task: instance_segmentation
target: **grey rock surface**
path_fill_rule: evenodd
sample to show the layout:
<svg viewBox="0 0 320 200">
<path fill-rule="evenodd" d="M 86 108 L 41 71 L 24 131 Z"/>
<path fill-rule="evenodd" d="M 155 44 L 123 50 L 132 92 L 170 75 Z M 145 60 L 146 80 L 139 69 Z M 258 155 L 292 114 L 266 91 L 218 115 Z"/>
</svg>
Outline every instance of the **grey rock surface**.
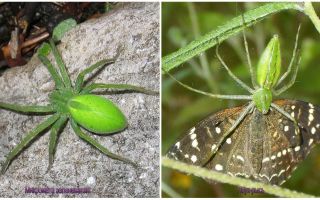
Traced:
<svg viewBox="0 0 320 200">
<path fill-rule="evenodd" d="M 49 133 L 47 132 L 41 135 L 12 162 L 5 174 L 0 176 L 0 197 L 159 197 L 159 106 L 159 96 L 154 96 L 137 93 L 118 93 L 112 92 L 102 94 L 117 104 L 127 117 L 129 125 L 125 131 L 109 136 L 91 135 L 111 151 L 137 162 L 140 167 L 136 168 L 123 162 L 109 158 L 76 136 L 71 127 L 68 123 L 60 135 L 52 168 L 47 173 L 48 161 L 48 149 Z M 58 46 L 72 80 L 74 80 L 80 71 L 100 60 L 114 57 L 119 50 L 119 56 L 114 64 L 107 66 L 91 82 L 116 83 L 126 83 L 142 86 L 159 92 L 160 77 L 159 66 L 159 3 L 120 3 L 118 7 L 98 19 L 90 20 L 79 25 L 67 33 Z M 40 62 L 35 55 L 27 65 L 7 70 L 0 78 L 0 101 L 29 105 L 31 104 L 44 105 L 48 104 L 48 96 L 54 88 L 54 83 L 47 70 Z M 2 164 L 10 150 L 17 145 L 26 134 L 48 116 L 26 115 L 0 109 L 0 160 Z M 71 188 L 89 188 L 91 193 L 57 193 L 57 189 L 69 189 Z M 33 189 L 55 189 L 55 193 L 26 193 L 26 188 Z M 50 61 L 54 60 L 52 55 L 49 55 Z"/>
</svg>

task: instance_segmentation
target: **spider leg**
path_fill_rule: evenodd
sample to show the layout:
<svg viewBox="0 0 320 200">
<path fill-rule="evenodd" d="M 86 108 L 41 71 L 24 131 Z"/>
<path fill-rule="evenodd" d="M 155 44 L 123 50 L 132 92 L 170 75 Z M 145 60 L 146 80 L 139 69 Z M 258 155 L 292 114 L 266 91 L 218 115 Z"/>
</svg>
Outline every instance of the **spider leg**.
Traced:
<svg viewBox="0 0 320 200">
<path fill-rule="evenodd" d="M 48 171 L 51 167 L 53 163 L 55 150 L 57 142 L 58 136 L 58 134 L 61 129 L 65 123 L 68 119 L 67 116 L 63 115 L 53 124 L 53 125 L 51 129 L 49 143 L 49 164 L 47 170 Z"/>
<path fill-rule="evenodd" d="M 298 123 L 297 122 L 292 116 L 280 107 L 277 105 L 273 103 L 271 103 L 271 107 L 275 108 L 277 111 L 286 117 L 294 123 L 295 128 L 296 132 L 297 130 L 298 132 L 299 133 L 295 132 L 298 136 L 297 139 L 298 137 L 297 141 L 298 139 L 298 144 L 296 145 L 301 145 L 302 141 L 302 138 Z"/>
<path fill-rule="evenodd" d="M 301 61 L 301 57 L 300 56 L 295 65 L 295 68 L 292 76 L 288 83 L 283 86 L 283 87 L 273 91 L 276 96 L 277 96 L 284 92 L 291 87 L 294 83 L 297 76 L 298 71 L 300 62 Z"/>
<path fill-rule="evenodd" d="M 214 94 L 202 91 L 191 87 L 181 82 L 171 75 L 170 73 L 166 72 L 169 76 L 182 86 L 186 88 L 187 89 L 200 94 L 208 96 L 213 98 L 226 99 L 243 100 L 251 100 L 252 98 L 252 96 L 248 95 L 228 95 Z"/>
<path fill-rule="evenodd" d="M 254 68 L 252 67 L 250 55 L 247 41 L 245 34 L 245 30 L 246 26 L 244 16 L 242 13 L 243 26 L 244 26 L 242 31 L 244 43 L 246 54 L 248 64 L 251 77 L 252 84 L 255 89 L 258 89 L 259 86 L 258 85 L 255 78 L 256 76 L 256 74 Z"/>
<path fill-rule="evenodd" d="M 228 73 L 231 77 L 233 79 L 243 88 L 252 94 L 254 93 L 254 90 L 251 88 L 237 77 L 233 74 L 233 73 L 225 63 L 221 57 L 220 58 L 219 51 L 219 43 L 217 40 L 216 51 L 216 55 L 218 59 L 222 65 L 227 71 Z"/>
<path fill-rule="evenodd" d="M 34 129 L 28 133 L 16 147 L 12 150 L 10 152 L 7 156 L 7 158 L 4 164 L 2 165 L 1 174 L 4 174 L 6 170 L 10 164 L 13 159 L 28 145 L 32 142 L 35 137 L 51 125 L 57 120 L 58 120 L 60 116 L 59 114 L 55 114 L 47 119 L 41 123 Z"/>
<path fill-rule="evenodd" d="M 27 113 L 51 113 L 55 112 L 53 108 L 50 106 L 46 106 L 28 105 L 24 105 L 12 104 L 1 102 L 0 103 L 0 108 L 7 109 L 5 110 L 10 110 L 18 112 Z"/>
<path fill-rule="evenodd" d="M 64 84 L 61 78 L 56 70 L 53 66 L 51 62 L 50 62 L 48 58 L 40 54 L 38 54 L 38 57 L 40 60 L 46 67 L 51 75 L 51 76 L 53 79 L 55 83 L 57 88 L 64 88 Z"/>
<path fill-rule="evenodd" d="M 91 91 L 99 88 L 106 89 L 117 89 L 130 90 L 147 94 L 154 95 L 158 94 L 158 92 L 149 90 L 142 87 L 132 85 L 128 84 L 108 84 L 98 83 L 94 83 L 90 85 L 85 87 L 81 92 L 81 94 L 85 94 L 91 92 Z"/>
<path fill-rule="evenodd" d="M 232 125 L 227 132 L 223 133 L 222 137 L 220 139 L 217 143 L 217 147 L 212 153 L 212 155 L 216 154 L 216 153 L 218 150 L 220 145 L 225 141 L 226 137 L 228 137 L 237 127 L 244 119 L 247 115 L 254 107 L 254 101 L 250 102 L 248 106 L 246 106 L 244 110 L 240 113 L 240 115 L 237 119 Z"/>
<path fill-rule="evenodd" d="M 66 87 L 70 89 L 71 87 L 71 82 L 70 77 L 69 77 L 67 72 L 66 67 L 62 59 L 60 54 L 57 49 L 52 39 L 49 40 L 52 51 L 54 56 L 56 60 L 57 65 L 58 65 L 61 76 L 64 83 Z"/>
<path fill-rule="evenodd" d="M 299 34 L 301 25 L 299 25 L 298 30 L 296 35 L 296 39 L 294 48 L 293 53 L 289 66 L 287 70 L 281 77 L 276 85 L 277 86 L 279 86 L 284 79 L 288 76 L 291 71 L 293 63 L 296 57 L 298 42 Z"/>
<path fill-rule="evenodd" d="M 81 89 L 82 85 L 83 84 L 85 75 L 86 75 L 96 69 L 100 67 L 107 66 L 105 65 L 111 64 L 115 62 L 115 59 L 107 59 L 99 61 L 88 68 L 87 68 L 80 73 L 79 74 L 76 80 L 75 85 L 75 89 L 78 93 Z"/>
<path fill-rule="evenodd" d="M 79 137 L 87 142 L 99 150 L 106 155 L 110 157 L 127 163 L 131 164 L 136 167 L 137 167 L 137 164 L 134 162 L 128 159 L 115 154 L 111 152 L 106 148 L 100 144 L 95 140 L 91 137 L 83 132 L 74 120 L 71 119 L 71 125 L 75 132 Z"/>
</svg>

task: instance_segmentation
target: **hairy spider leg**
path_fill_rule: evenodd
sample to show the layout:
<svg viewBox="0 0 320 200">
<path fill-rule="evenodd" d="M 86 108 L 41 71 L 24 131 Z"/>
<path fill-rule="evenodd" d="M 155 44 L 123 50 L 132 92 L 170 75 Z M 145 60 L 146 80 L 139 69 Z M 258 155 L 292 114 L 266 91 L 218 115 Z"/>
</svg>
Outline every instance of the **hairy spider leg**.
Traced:
<svg viewBox="0 0 320 200">
<path fill-rule="evenodd" d="M 297 136 L 298 136 L 297 141 L 298 141 L 297 144 L 298 145 L 300 146 L 302 142 L 302 135 L 301 135 L 302 133 L 300 132 L 299 125 L 295 119 L 287 112 L 280 107 L 273 103 L 271 103 L 271 107 L 275 108 L 275 110 L 276 110 L 283 115 L 293 122 L 295 127 L 295 130 L 298 131 Z"/>
<path fill-rule="evenodd" d="M 104 154 L 112 158 L 129 163 L 136 167 L 137 167 L 137 164 L 134 162 L 128 159 L 115 154 L 111 152 L 106 148 L 99 143 L 94 139 L 88 135 L 83 132 L 78 125 L 73 119 L 70 119 L 71 123 L 71 125 L 76 134 L 82 139 L 90 144 L 96 148 Z"/>
<path fill-rule="evenodd" d="M 111 64 L 115 62 L 115 59 L 106 59 L 99 61 L 84 70 L 80 72 L 75 82 L 75 88 L 76 92 L 80 92 L 81 89 L 83 85 L 85 76 L 86 75 L 90 73 L 94 70 L 100 67 L 103 67 L 107 65 Z"/>
<path fill-rule="evenodd" d="M 6 160 L 2 167 L 1 172 L 3 175 L 11 162 L 15 157 L 17 155 L 28 145 L 32 143 L 33 139 L 41 133 L 59 119 L 60 115 L 58 114 L 54 114 L 54 115 L 50 117 L 41 123 L 35 128 L 26 135 L 16 147 L 12 150 L 11 150 L 7 156 Z"/>
<path fill-rule="evenodd" d="M 214 98 L 224 99 L 237 100 L 252 100 L 252 96 L 248 95 L 228 95 L 214 94 L 202 91 L 191 87 L 185 84 L 178 80 L 168 72 L 164 72 L 166 73 L 179 84 L 185 88 L 191 91 L 204 95 Z"/>
<path fill-rule="evenodd" d="M 275 90 L 273 90 L 273 93 L 277 96 L 284 92 L 291 87 L 294 83 L 297 76 L 298 71 L 301 59 L 301 58 L 300 56 L 297 62 L 296 61 L 294 72 L 292 76 L 291 77 L 291 78 L 288 83 L 283 86 L 282 88 Z"/>
<path fill-rule="evenodd" d="M 255 88 L 253 89 L 258 89 L 259 87 L 256 81 L 256 74 L 255 70 L 252 66 L 249 50 L 247 41 L 245 33 L 246 24 L 245 21 L 244 16 L 242 13 L 243 26 L 244 26 L 242 30 L 243 39 L 245 48 L 247 61 L 249 68 L 249 73 L 250 71 L 252 86 Z"/>
<path fill-rule="evenodd" d="M 68 118 L 66 115 L 61 115 L 61 117 L 52 125 L 49 140 L 49 162 L 47 170 L 48 172 L 50 168 L 51 168 L 54 160 L 54 156 L 57 143 L 58 137 L 58 135 L 66 122 L 67 122 Z"/>
<path fill-rule="evenodd" d="M 234 75 L 227 65 L 225 63 L 221 57 L 220 58 L 219 51 L 219 42 L 217 41 L 216 51 L 216 55 L 218 59 L 222 65 L 227 71 L 228 73 L 239 85 L 250 93 L 253 94 L 254 92 L 254 90 L 247 85 Z"/>
<path fill-rule="evenodd" d="M 296 35 L 295 44 L 291 60 L 286 72 L 283 74 L 276 85 L 276 87 L 280 85 L 282 82 L 289 74 L 291 72 L 292 66 L 296 57 L 297 49 L 298 45 L 298 41 L 299 35 L 301 24 L 300 24 L 298 28 L 297 34 Z"/>
<path fill-rule="evenodd" d="M 143 93 L 151 95 L 157 95 L 158 93 L 158 92 L 146 89 L 146 88 L 138 86 L 127 84 L 110 84 L 98 83 L 94 83 L 89 85 L 84 88 L 83 89 L 80 93 L 81 94 L 86 94 L 96 89 L 116 89 L 129 90 Z"/>
<path fill-rule="evenodd" d="M 57 49 L 55 45 L 53 40 L 51 39 L 49 40 L 52 52 L 55 58 L 57 64 L 59 68 L 60 74 L 62 78 L 64 84 L 66 88 L 71 89 L 72 87 L 70 78 L 67 72 L 66 66 L 65 65 L 60 54 Z"/>
<path fill-rule="evenodd" d="M 0 102 L 0 108 L 4 108 L 5 109 L 17 112 L 26 113 L 39 113 L 48 114 L 53 113 L 55 112 L 51 105 L 46 106 L 30 105 L 8 104 L 10 103 L 8 103 Z"/>
<path fill-rule="evenodd" d="M 211 157 L 216 154 L 216 153 L 221 145 L 222 145 L 225 140 L 237 127 L 245 118 L 249 112 L 253 109 L 255 105 L 253 101 L 251 101 L 248 106 L 245 107 L 243 111 L 239 114 L 239 117 L 237 119 L 228 130 L 224 133 L 223 133 L 222 137 L 218 140 L 217 144 L 217 148 L 215 148 L 213 152 Z"/>
<path fill-rule="evenodd" d="M 49 72 L 55 83 L 56 88 L 60 89 L 65 88 L 64 84 L 56 69 L 54 68 L 52 64 L 47 57 L 44 56 L 40 54 L 38 54 L 38 57 L 40 60 L 46 67 Z"/>
</svg>

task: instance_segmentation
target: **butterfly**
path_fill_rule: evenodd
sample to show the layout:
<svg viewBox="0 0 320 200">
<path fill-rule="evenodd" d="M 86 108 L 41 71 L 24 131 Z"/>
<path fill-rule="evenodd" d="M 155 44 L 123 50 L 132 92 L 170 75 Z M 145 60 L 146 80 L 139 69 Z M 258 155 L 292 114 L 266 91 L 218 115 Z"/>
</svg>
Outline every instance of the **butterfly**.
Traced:
<svg viewBox="0 0 320 200">
<path fill-rule="evenodd" d="M 320 107 L 315 106 L 310 103 L 294 100 L 276 100 L 273 103 L 288 113 L 298 122 L 298 126 L 295 126 L 294 122 L 283 115 L 271 107 L 267 114 L 263 114 L 253 106 L 249 112 L 238 126 L 225 138 L 221 138 L 224 132 L 230 129 L 236 120 L 247 106 L 243 106 L 226 109 L 211 115 L 187 131 L 187 133 L 170 148 L 166 156 L 172 159 L 181 161 L 190 164 L 203 167 L 228 174 L 232 176 L 239 176 L 255 180 L 266 183 L 280 185 L 287 180 L 300 162 L 306 158 L 313 146 L 320 142 Z M 221 140 L 223 141 L 220 145 L 217 143 Z"/>
</svg>

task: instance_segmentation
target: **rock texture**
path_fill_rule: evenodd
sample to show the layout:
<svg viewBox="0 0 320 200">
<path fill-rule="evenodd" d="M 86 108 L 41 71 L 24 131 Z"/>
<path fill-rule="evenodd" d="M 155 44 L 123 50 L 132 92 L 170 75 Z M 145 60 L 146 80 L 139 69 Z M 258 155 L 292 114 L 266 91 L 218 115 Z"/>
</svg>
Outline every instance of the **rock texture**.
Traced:
<svg viewBox="0 0 320 200">
<path fill-rule="evenodd" d="M 17 157 L 13 161 L 5 174 L 0 176 L 0 197 L 159 197 L 159 96 L 152 96 L 138 93 L 110 92 L 102 94 L 116 103 L 128 118 L 129 127 L 125 131 L 109 136 L 91 135 L 111 151 L 136 161 L 140 167 L 135 168 L 128 164 L 109 158 L 77 137 L 68 123 L 60 135 L 52 168 L 47 173 L 48 159 L 48 146 L 49 132 L 44 133 Z M 93 78 L 92 82 L 115 83 L 125 83 L 139 85 L 154 90 L 159 90 L 159 3 L 120 3 L 117 8 L 97 19 L 91 20 L 79 25 L 66 34 L 58 46 L 72 80 L 75 80 L 78 73 L 90 65 L 102 59 L 113 58 L 119 50 L 119 56 L 115 63 L 108 66 Z M 54 88 L 54 83 L 45 67 L 41 63 L 35 55 L 27 65 L 7 70 L 0 78 L 0 101 L 23 104 L 31 104 L 44 105 L 48 103 L 48 95 Z M 25 115 L 0 109 L 0 161 L 4 163 L 5 157 L 14 146 L 18 144 L 27 133 L 48 116 Z M 90 192 L 86 193 L 67 191 L 72 188 L 79 188 Z M 36 194 L 34 189 L 42 189 L 41 193 Z M 49 60 L 53 61 L 54 56 L 50 55 Z"/>
</svg>

